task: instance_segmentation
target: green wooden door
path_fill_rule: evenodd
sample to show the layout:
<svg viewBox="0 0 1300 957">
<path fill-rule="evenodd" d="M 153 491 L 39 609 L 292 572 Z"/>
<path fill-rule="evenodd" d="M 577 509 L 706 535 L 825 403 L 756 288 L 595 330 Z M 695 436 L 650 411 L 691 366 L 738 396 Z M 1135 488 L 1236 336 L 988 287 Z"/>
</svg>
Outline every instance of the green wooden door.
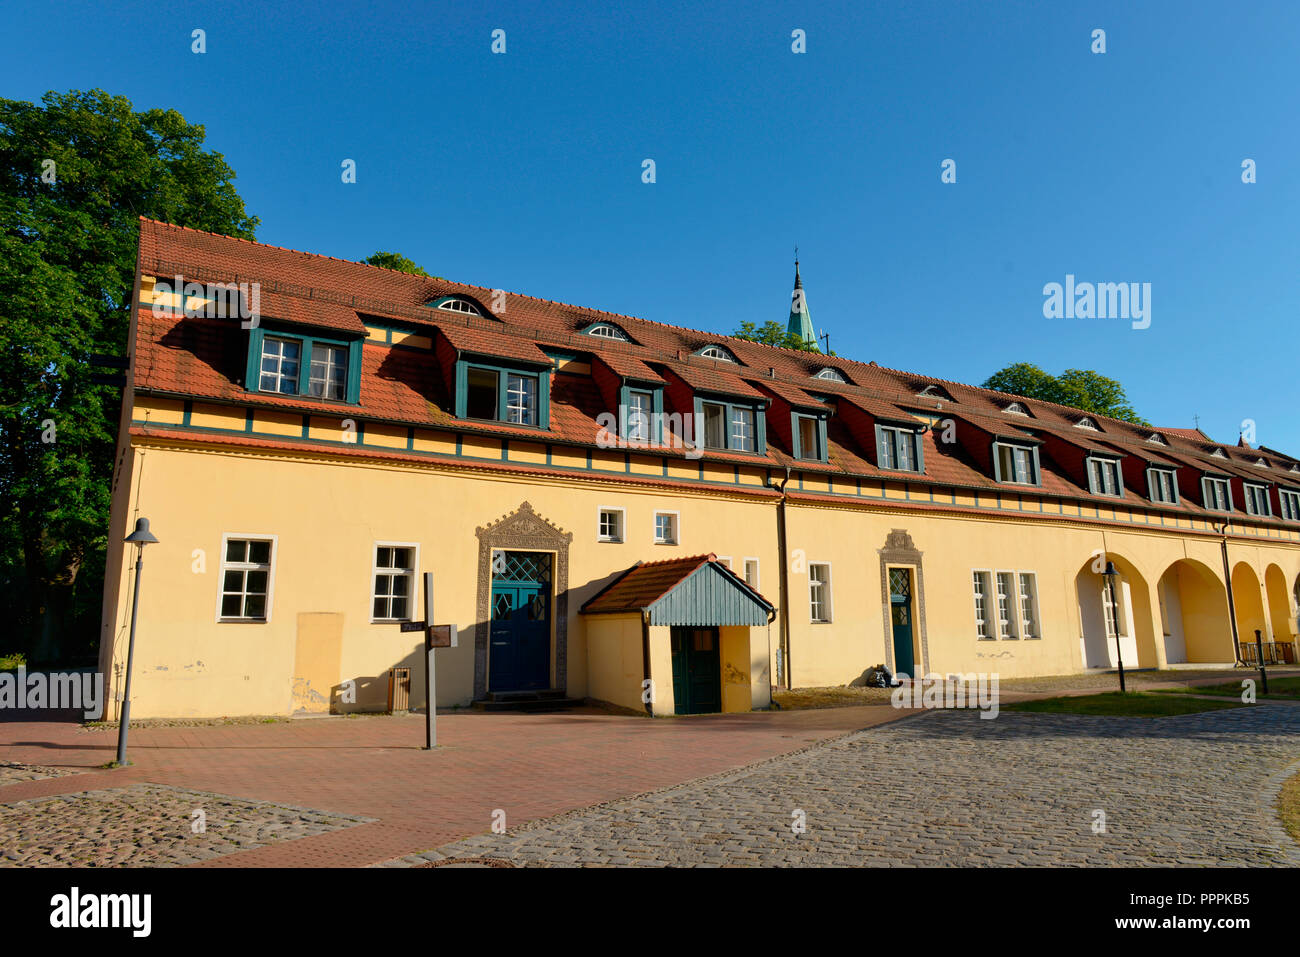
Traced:
<svg viewBox="0 0 1300 957">
<path fill-rule="evenodd" d="M 670 634 L 672 656 L 675 714 L 715 713 L 721 711 L 721 694 L 719 633 L 717 628 L 701 628 L 673 627 Z"/>
<path fill-rule="evenodd" d="M 550 555 L 545 553 L 503 552 L 494 558 L 491 613 L 489 671 L 489 690 L 495 692 L 544 690 L 550 686 Z"/>
<path fill-rule="evenodd" d="M 913 640 L 911 570 L 895 568 L 889 570 L 890 609 L 895 665 L 895 673 L 915 677 L 914 644 Z"/>
</svg>

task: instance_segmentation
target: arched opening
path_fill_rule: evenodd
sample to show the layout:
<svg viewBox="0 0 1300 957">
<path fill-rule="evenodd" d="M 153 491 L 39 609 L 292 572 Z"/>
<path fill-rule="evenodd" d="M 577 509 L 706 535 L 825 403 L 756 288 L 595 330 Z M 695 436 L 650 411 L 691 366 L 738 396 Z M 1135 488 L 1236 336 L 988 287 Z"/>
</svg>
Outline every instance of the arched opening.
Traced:
<svg viewBox="0 0 1300 957">
<path fill-rule="evenodd" d="M 1113 553 L 1089 559 L 1076 575 L 1076 590 L 1079 604 L 1081 656 L 1085 668 L 1112 668 L 1117 666 L 1121 655 L 1126 668 L 1156 667 L 1155 636 L 1147 582 L 1131 563 Z M 1118 573 L 1114 583 L 1114 602 L 1103 570 L 1107 561 L 1113 562 Z"/>
<path fill-rule="evenodd" d="M 1253 644 L 1256 638 L 1255 631 L 1260 631 L 1262 640 L 1269 641 L 1269 630 L 1264 611 L 1261 583 L 1253 568 L 1245 562 L 1238 562 L 1232 569 L 1232 587 L 1239 641 L 1243 644 Z"/>
<path fill-rule="evenodd" d="M 1275 658 L 1280 661 L 1288 663 L 1295 663 L 1296 620 L 1297 610 L 1292 604 L 1291 596 L 1286 585 L 1286 576 L 1278 565 L 1270 563 L 1265 572 L 1265 589 L 1269 619 L 1272 627 L 1273 639 L 1277 646 Z"/>
<path fill-rule="evenodd" d="M 1235 659 L 1226 590 L 1222 582 L 1208 566 L 1190 559 L 1183 559 L 1172 564 L 1161 577 L 1157 587 L 1161 610 L 1162 630 L 1167 663 L 1234 663 Z"/>
</svg>

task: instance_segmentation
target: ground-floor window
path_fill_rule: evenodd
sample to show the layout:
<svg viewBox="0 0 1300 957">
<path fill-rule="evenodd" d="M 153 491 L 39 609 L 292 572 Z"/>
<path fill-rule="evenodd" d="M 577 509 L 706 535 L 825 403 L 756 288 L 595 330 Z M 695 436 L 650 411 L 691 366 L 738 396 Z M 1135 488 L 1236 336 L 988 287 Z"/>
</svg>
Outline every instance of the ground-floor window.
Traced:
<svg viewBox="0 0 1300 957">
<path fill-rule="evenodd" d="M 1019 572 L 1018 576 L 1021 619 L 1024 639 L 1037 639 L 1041 637 L 1036 586 L 1036 574 L 1031 572 Z"/>
<path fill-rule="evenodd" d="M 374 621 L 401 621 L 410 620 L 413 604 L 416 546 L 412 544 L 381 544 L 375 545 L 373 575 L 372 616 Z"/>
<path fill-rule="evenodd" d="M 235 538 L 229 537 L 225 540 L 221 568 L 221 595 L 219 616 L 222 620 L 239 621 L 266 621 L 269 615 L 274 538 Z"/>
<path fill-rule="evenodd" d="M 810 563 L 808 567 L 810 596 L 810 615 L 812 623 L 828 623 L 832 620 L 831 591 L 831 566 L 827 563 Z"/>
</svg>

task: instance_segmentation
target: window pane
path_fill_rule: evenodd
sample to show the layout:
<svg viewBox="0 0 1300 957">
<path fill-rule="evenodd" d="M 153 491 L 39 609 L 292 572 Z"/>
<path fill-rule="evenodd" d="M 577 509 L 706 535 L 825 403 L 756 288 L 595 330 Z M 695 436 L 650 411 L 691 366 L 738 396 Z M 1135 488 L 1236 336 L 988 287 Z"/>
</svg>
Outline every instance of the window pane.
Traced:
<svg viewBox="0 0 1300 957">
<path fill-rule="evenodd" d="M 740 451 L 754 451 L 754 410 L 739 408 L 732 408 L 732 441 L 731 448 Z"/>
<path fill-rule="evenodd" d="M 377 619 L 389 618 L 388 609 L 388 598 L 376 596 L 374 600 L 373 617 Z"/>
<path fill-rule="evenodd" d="M 226 570 L 223 582 L 223 591 L 228 592 L 237 592 L 243 590 L 243 582 L 244 572 L 236 570 Z"/>
<path fill-rule="evenodd" d="M 222 599 L 222 609 L 221 613 L 222 617 L 239 617 L 241 612 L 242 598 L 241 594 L 233 594 L 229 595 L 224 595 Z"/>
<path fill-rule="evenodd" d="M 894 468 L 894 451 L 895 433 L 893 429 L 880 429 L 880 447 L 878 451 L 879 463 L 880 468 Z"/>
<path fill-rule="evenodd" d="M 916 471 L 914 459 L 914 435 L 900 431 L 897 433 L 898 443 L 898 465 L 901 470 Z"/>
<path fill-rule="evenodd" d="M 470 368 L 467 374 L 467 391 L 466 414 L 468 418 L 498 419 L 497 394 L 497 373 L 490 370 Z"/>
<path fill-rule="evenodd" d="M 408 548 L 396 548 L 392 550 L 392 567 L 407 570 L 412 569 L 412 549 Z"/>
<path fill-rule="evenodd" d="M 409 592 L 410 577 L 404 574 L 391 576 L 391 594 L 394 596 L 407 596 Z"/>
<path fill-rule="evenodd" d="M 226 548 L 226 560 L 233 562 L 241 562 L 245 560 L 247 543 L 242 540 L 228 540 Z"/>
<path fill-rule="evenodd" d="M 518 424 L 535 425 L 537 420 L 537 403 L 536 398 L 537 378 L 507 374 L 508 391 L 507 400 L 507 421 Z"/>
<path fill-rule="evenodd" d="M 407 597 L 394 597 L 391 602 L 389 617 L 396 618 L 407 618 Z"/>
<path fill-rule="evenodd" d="M 265 595 L 259 594 L 251 594 L 247 596 L 245 604 L 245 617 L 254 618 L 265 618 Z"/>
<path fill-rule="evenodd" d="M 821 458 L 817 421 L 808 417 L 800 417 L 799 422 L 799 450 L 801 458 L 816 459 Z"/>
<path fill-rule="evenodd" d="M 268 541 L 253 541 L 248 543 L 249 556 L 248 561 L 255 564 L 269 564 L 270 560 L 270 551 L 271 543 Z"/>
<path fill-rule="evenodd" d="M 704 420 L 704 444 L 706 448 L 715 449 L 722 449 L 726 447 L 725 442 L 724 421 L 725 407 L 719 404 L 703 403 L 702 408 Z"/>
<path fill-rule="evenodd" d="M 268 572 L 261 570 L 251 570 L 246 573 L 246 591 L 251 593 L 265 594 L 267 588 Z"/>
</svg>

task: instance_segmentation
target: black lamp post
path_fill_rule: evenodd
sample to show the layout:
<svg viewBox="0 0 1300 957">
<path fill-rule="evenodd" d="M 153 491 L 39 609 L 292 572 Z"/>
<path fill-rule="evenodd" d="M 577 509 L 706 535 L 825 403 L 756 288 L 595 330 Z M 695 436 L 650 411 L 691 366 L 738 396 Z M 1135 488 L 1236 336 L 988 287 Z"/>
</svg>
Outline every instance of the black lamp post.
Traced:
<svg viewBox="0 0 1300 957">
<path fill-rule="evenodd" d="M 1120 637 L 1118 606 L 1116 601 L 1115 582 L 1118 572 L 1113 562 L 1108 561 L 1103 573 L 1106 579 L 1110 599 L 1112 624 L 1115 635 L 1120 689 L 1121 693 L 1126 693 L 1125 678 Z"/>
<path fill-rule="evenodd" d="M 123 703 L 119 718 L 120 723 L 116 762 L 116 766 L 126 766 L 127 739 L 130 716 L 130 702 L 135 638 L 141 577 L 143 549 L 145 545 L 160 541 L 150 532 L 148 518 L 139 518 L 136 522 L 135 530 L 123 541 L 136 545 L 137 553 L 130 633 L 129 640 Z"/>
</svg>

